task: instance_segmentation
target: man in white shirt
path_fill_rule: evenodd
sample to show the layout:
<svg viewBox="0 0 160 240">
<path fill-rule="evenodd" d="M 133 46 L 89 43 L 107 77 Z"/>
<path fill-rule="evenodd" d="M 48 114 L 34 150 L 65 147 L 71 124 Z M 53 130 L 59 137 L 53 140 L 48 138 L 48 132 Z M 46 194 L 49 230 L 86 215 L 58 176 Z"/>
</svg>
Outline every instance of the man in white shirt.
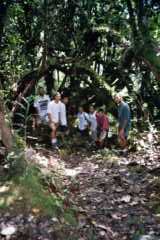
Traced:
<svg viewBox="0 0 160 240">
<path fill-rule="evenodd" d="M 67 119 L 66 105 L 67 105 L 69 100 L 68 97 L 69 96 L 62 96 L 61 106 L 60 113 L 60 118 L 61 130 L 62 132 L 66 132 L 68 128 Z"/>
<path fill-rule="evenodd" d="M 39 124 L 48 122 L 48 117 L 47 113 L 48 105 L 50 101 L 50 99 L 48 95 L 45 95 L 45 91 L 43 87 L 39 87 L 38 90 L 38 95 L 34 102 L 34 108 L 36 109 L 36 113 L 35 117 L 33 121 L 33 128 L 36 128 L 34 127 L 39 126 Z"/>
<path fill-rule="evenodd" d="M 48 113 L 49 125 L 52 131 L 51 134 L 51 143 L 53 147 L 56 147 L 57 145 L 57 138 L 56 133 L 57 135 L 57 129 L 60 124 L 61 105 L 61 97 L 60 93 L 56 93 L 54 96 L 54 100 L 53 100 L 48 104 L 48 108 L 47 113 Z"/>
<path fill-rule="evenodd" d="M 96 112 L 93 106 L 90 106 L 89 111 L 89 119 L 90 125 L 91 137 L 94 142 L 97 140 L 97 123 Z"/>
</svg>

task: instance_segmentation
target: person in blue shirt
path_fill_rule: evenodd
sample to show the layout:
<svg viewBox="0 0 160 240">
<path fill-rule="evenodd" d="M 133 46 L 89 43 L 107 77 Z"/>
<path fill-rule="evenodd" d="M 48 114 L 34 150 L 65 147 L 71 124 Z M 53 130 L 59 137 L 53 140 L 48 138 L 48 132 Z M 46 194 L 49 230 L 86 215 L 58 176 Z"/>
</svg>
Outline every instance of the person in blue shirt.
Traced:
<svg viewBox="0 0 160 240">
<path fill-rule="evenodd" d="M 77 115 L 78 121 L 78 129 L 81 134 L 81 136 L 87 136 L 88 134 L 89 118 L 89 117 L 88 113 L 85 112 L 83 106 L 80 106 L 78 110 L 79 110 Z"/>
<path fill-rule="evenodd" d="M 120 145 L 124 148 L 127 147 L 127 140 L 129 131 L 131 124 L 131 114 L 129 105 L 125 102 L 123 101 L 123 97 L 120 95 L 116 95 L 114 98 L 115 101 L 118 105 L 118 124 L 119 122 L 118 131 L 118 136 Z"/>
</svg>

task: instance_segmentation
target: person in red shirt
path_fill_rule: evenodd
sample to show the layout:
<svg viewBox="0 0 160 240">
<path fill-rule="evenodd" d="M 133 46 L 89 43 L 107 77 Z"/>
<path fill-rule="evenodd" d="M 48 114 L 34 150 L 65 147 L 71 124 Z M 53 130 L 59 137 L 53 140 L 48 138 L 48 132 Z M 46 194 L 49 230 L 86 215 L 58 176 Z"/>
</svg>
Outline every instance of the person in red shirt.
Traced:
<svg viewBox="0 0 160 240">
<path fill-rule="evenodd" d="M 99 110 L 96 115 L 97 123 L 97 134 L 98 132 L 97 136 L 98 134 L 97 145 L 101 147 L 105 146 L 104 145 L 104 142 L 107 136 L 108 136 L 109 126 L 109 121 L 108 117 L 105 113 L 103 109 L 99 109 Z"/>
</svg>

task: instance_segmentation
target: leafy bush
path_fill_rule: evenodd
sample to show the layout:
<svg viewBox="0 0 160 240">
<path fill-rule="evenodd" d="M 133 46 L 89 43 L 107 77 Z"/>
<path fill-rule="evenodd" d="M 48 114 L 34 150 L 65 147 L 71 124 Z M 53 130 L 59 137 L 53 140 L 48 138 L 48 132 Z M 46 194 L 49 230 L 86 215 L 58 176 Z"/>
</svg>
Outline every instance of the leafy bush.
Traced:
<svg viewBox="0 0 160 240">
<path fill-rule="evenodd" d="M 42 182 L 42 174 L 38 168 L 34 166 L 29 166 L 26 170 L 24 174 L 19 178 L 19 182 L 23 196 L 25 196 L 26 199 L 28 203 L 33 208 L 38 208 L 39 210 L 52 216 L 57 214 L 62 213 L 62 209 L 63 203 L 62 199 L 54 194 L 49 193 L 44 187 L 43 183 Z"/>
<path fill-rule="evenodd" d="M 10 178 L 20 176 L 24 173 L 27 166 L 27 163 L 25 159 L 25 153 L 24 151 L 25 147 L 25 143 L 21 137 L 15 134 L 13 138 L 14 143 L 13 146 L 12 151 L 8 153 L 8 154 L 6 158 L 6 167 L 8 170 L 8 177 Z"/>
</svg>

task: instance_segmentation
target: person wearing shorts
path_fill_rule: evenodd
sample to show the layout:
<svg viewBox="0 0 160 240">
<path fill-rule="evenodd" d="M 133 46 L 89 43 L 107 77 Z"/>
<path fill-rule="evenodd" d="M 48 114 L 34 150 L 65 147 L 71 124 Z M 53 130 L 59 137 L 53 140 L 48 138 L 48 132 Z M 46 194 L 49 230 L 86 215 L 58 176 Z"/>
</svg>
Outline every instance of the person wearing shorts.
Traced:
<svg viewBox="0 0 160 240">
<path fill-rule="evenodd" d="M 126 148 L 127 146 L 127 140 L 131 124 L 131 116 L 130 109 L 129 105 L 125 102 L 123 101 L 123 97 L 119 94 L 114 97 L 115 102 L 118 104 L 118 124 L 119 122 L 118 131 L 118 136 L 120 145 L 122 148 Z"/>
<path fill-rule="evenodd" d="M 81 136 L 87 136 L 88 134 L 89 121 L 89 117 L 88 113 L 85 112 L 83 107 L 81 106 L 80 105 L 79 110 L 77 115 L 78 123 L 78 131 L 80 132 Z"/>
<path fill-rule="evenodd" d="M 89 117 L 90 127 L 90 131 L 91 135 L 92 143 L 95 143 L 97 139 L 97 123 L 96 112 L 94 106 L 90 106 L 89 111 Z"/>
<path fill-rule="evenodd" d="M 67 117 L 66 105 L 67 105 L 69 100 L 68 96 L 62 95 L 61 105 L 60 110 L 60 131 L 64 133 L 65 134 L 69 133 L 68 132 L 68 128 Z"/>
<path fill-rule="evenodd" d="M 33 123 L 32 125 L 33 129 L 34 129 L 40 125 L 42 123 L 46 124 L 48 121 L 48 117 L 47 113 L 48 105 L 50 101 L 50 99 L 48 95 L 45 95 L 45 91 L 43 87 L 39 87 L 38 90 L 38 95 L 35 100 L 34 103 L 34 107 L 36 111 L 36 113 L 33 118 Z"/>
<path fill-rule="evenodd" d="M 107 136 L 108 136 L 109 126 L 109 121 L 108 117 L 105 113 L 103 109 L 102 108 L 97 112 L 96 116 L 97 120 L 97 134 L 98 138 L 97 139 L 97 144 L 101 147 L 105 146 L 104 145 L 104 142 Z"/>
<path fill-rule="evenodd" d="M 57 147 L 57 129 L 60 124 L 61 105 L 61 97 L 60 93 L 55 93 L 54 96 L 53 100 L 48 104 L 48 108 L 47 113 L 48 113 L 49 125 L 51 129 L 51 144 L 53 148 L 56 147 Z"/>
</svg>

